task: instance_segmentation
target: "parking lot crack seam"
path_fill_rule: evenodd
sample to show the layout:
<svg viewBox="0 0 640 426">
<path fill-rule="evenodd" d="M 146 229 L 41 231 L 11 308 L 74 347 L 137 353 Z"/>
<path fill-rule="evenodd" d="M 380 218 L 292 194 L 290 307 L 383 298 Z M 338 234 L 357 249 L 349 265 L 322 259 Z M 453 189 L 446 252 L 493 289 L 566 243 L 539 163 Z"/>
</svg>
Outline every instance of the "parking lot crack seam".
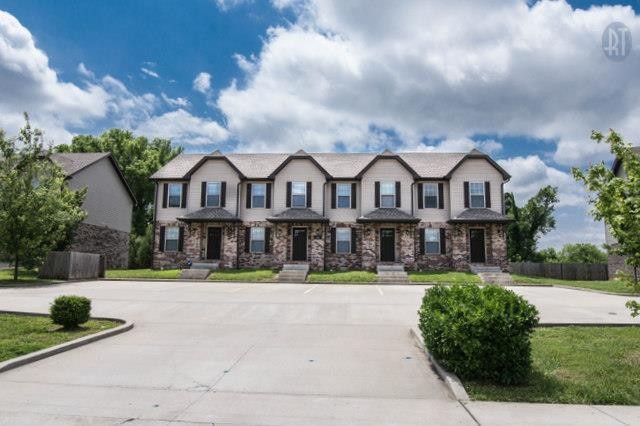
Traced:
<svg viewBox="0 0 640 426">
<path fill-rule="evenodd" d="M 596 406 L 592 406 L 590 407 L 602 413 L 618 422 L 623 425 L 629 425 L 629 424 L 615 417 L 615 416 L 608 412 L 601 409 Z"/>
</svg>

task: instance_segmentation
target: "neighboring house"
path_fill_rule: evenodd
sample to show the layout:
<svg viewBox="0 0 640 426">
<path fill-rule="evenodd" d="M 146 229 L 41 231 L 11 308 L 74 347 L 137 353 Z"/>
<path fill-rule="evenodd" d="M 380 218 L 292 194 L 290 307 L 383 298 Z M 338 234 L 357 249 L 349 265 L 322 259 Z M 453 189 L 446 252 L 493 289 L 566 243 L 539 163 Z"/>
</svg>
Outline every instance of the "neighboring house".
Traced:
<svg viewBox="0 0 640 426">
<path fill-rule="evenodd" d="M 59 153 L 50 155 L 52 159 L 63 168 L 67 176 L 69 186 L 74 189 L 88 188 L 83 208 L 87 213 L 86 217 L 76 230 L 69 249 L 75 251 L 100 254 L 104 255 L 107 268 L 124 268 L 128 267 L 129 241 L 129 235 L 131 230 L 132 210 L 135 203 L 135 198 L 118 165 L 110 153 Z"/>
<path fill-rule="evenodd" d="M 626 271 L 632 273 L 632 268 L 625 263 L 625 258 L 621 256 L 608 254 L 608 272 L 610 278 L 614 278 L 615 274 L 618 270 Z M 612 170 L 615 175 L 619 177 L 625 177 L 626 174 L 620 159 L 616 158 L 613 163 Z M 615 247 L 617 243 L 616 239 L 611 234 L 609 226 L 605 224 L 605 242 L 607 245 Z M 633 151 L 640 156 L 640 147 L 633 147 Z"/>
<path fill-rule="evenodd" d="M 408 269 L 445 269 L 467 270 L 471 262 L 507 267 L 505 224 L 510 220 L 504 214 L 503 185 L 511 176 L 488 156 L 476 150 L 466 153 L 421 152 L 417 153 L 329 153 L 309 154 L 301 150 L 293 154 L 194 154 L 181 154 L 150 177 L 156 182 L 155 233 L 153 263 L 155 268 L 182 267 L 188 262 L 218 261 L 222 268 L 280 267 L 287 262 L 309 262 L 311 270 L 336 269 L 374 269 L 379 262 L 401 263 Z"/>
</svg>

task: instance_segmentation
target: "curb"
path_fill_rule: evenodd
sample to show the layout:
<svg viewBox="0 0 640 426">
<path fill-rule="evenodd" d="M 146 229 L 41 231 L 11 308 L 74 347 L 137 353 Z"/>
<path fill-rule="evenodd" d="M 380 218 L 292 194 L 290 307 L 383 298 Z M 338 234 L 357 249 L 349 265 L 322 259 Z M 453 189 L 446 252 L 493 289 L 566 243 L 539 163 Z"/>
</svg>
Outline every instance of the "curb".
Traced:
<svg viewBox="0 0 640 426">
<path fill-rule="evenodd" d="M 0 363 L 0 373 L 31 363 L 35 362 L 72 349 L 83 346 L 96 341 L 123 333 L 132 329 L 134 325 L 134 322 L 125 321 L 121 319 L 104 317 L 91 317 L 91 319 L 98 320 L 109 320 L 123 323 L 116 327 L 83 337 L 54 346 L 4 361 Z M 6 314 L 28 316 L 33 316 L 48 317 L 49 314 L 0 310 L 0 314 Z"/>
<path fill-rule="evenodd" d="M 612 328 L 621 327 L 640 327 L 640 323 L 540 323 L 534 328 L 543 328 L 566 327 L 614 327 Z"/>
<path fill-rule="evenodd" d="M 447 387 L 456 399 L 461 402 L 468 402 L 470 399 L 459 378 L 455 374 L 450 372 L 443 368 L 426 347 L 420 332 L 416 327 L 410 327 L 410 335 L 416 344 L 425 354 L 430 363 L 433 365 L 438 375 L 444 382 Z"/>
<path fill-rule="evenodd" d="M 627 293 L 609 292 L 602 290 L 593 289 L 587 288 L 574 287 L 565 285 L 557 284 L 551 285 L 554 287 L 573 290 L 583 291 L 596 293 L 603 294 L 619 296 L 628 297 L 639 297 L 640 294 Z"/>
</svg>

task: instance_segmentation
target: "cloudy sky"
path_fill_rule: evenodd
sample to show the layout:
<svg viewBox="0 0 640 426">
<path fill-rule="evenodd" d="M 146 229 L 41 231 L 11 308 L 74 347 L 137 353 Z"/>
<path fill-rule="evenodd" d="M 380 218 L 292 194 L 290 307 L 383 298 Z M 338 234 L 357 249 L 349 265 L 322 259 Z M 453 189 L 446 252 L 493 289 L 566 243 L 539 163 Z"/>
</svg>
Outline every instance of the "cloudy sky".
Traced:
<svg viewBox="0 0 640 426">
<path fill-rule="evenodd" d="M 22 111 L 27 111 L 53 144 L 69 142 L 73 134 L 98 133 L 111 127 L 127 127 L 142 135 L 168 137 L 191 152 L 230 151 L 336 151 L 427 150 L 466 151 L 475 147 L 493 155 L 514 176 L 507 187 L 523 202 L 545 184 L 559 185 L 558 229 L 542 239 L 542 246 L 558 246 L 571 241 L 603 242 L 603 227 L 588 217 L 584 191 L 570 178 L 570 167 L 611 160 L 606 148 L 589 141 L 590 130 L 615 128 L 636 145 L 640 134 L 640 50 L 634 46 L 626 60 L 610 61 L 602 51 L 602 33 L 611 22 L 623 22 L 640 48 L 640 18 L 636 13 L 638 2 L 483 0 L 402 1 L 374 0 L 271 0 L 114 1 L 48 2 L 1 0 L 0 5 L 0 126 L 13 135 L 22 123 Z"/>
</svg>

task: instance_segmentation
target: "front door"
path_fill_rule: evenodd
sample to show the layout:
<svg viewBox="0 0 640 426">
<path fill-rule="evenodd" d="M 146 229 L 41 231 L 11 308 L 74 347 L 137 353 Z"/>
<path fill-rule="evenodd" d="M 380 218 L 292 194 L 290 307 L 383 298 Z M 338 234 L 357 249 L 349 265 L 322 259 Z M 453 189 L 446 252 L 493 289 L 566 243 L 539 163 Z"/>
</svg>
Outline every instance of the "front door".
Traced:
<svg viewBox="0 0 640 426">
<path fill-rule="evenodd" d="M 486 259 L 485 258 L 485 230 L 480 228 L 473 228 L 469 230 L 470 242 L 470 259 L 471 263 L 484 263 Z"/>
<path fill-rule="evenodd" d="M 293 228 L 292 233 L 292 260 L 297 261 L 307 261 L 307 228 Z"/>
<path fill-rule="evenodd" d="M 207 231 L 207 250 L 206 255 L 207 259 L 219 260 L 221 253 L 222 231 L 221 227 L 209 227 Z"/>
<path fill-rule="evenodd" d="M 380 262 L 395 262 L 395 230 L 391 228 L 384 228 L 380 230 Z"/>
</svg>

